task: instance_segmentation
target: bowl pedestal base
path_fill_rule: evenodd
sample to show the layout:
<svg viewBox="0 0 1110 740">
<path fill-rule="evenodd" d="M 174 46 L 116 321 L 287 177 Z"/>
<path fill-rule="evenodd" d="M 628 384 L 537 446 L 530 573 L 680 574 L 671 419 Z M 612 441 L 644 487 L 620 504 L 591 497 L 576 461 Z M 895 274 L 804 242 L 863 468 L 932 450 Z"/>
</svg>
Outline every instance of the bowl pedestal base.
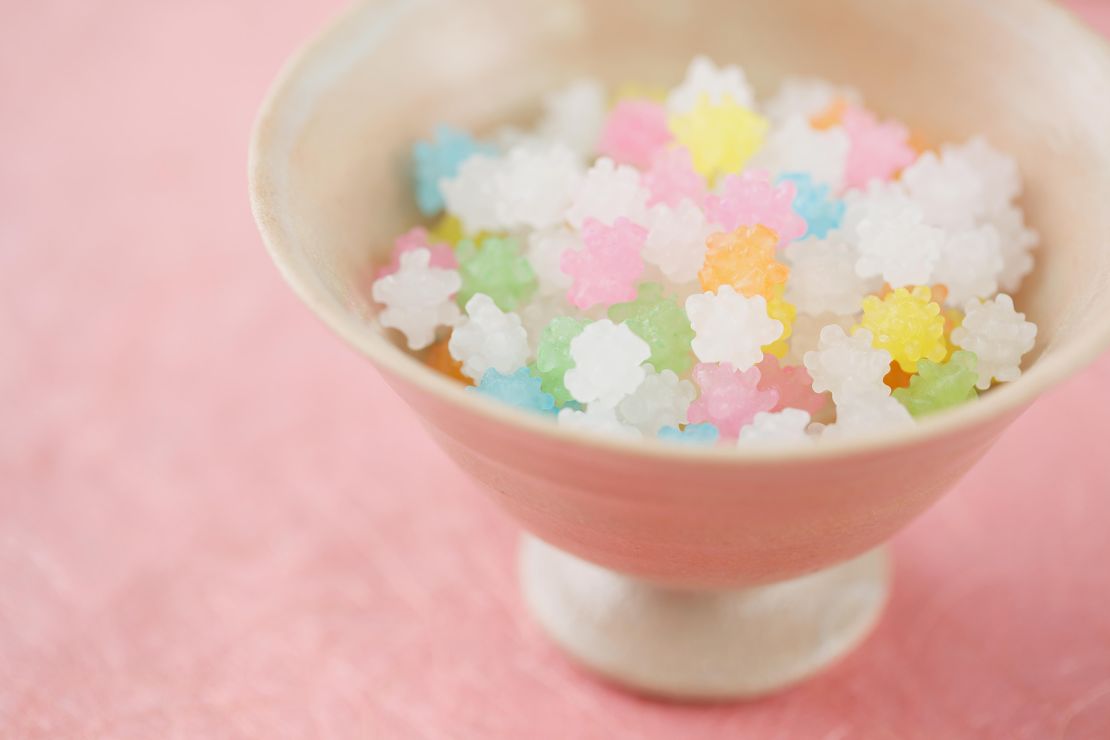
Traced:
<svg viewBox="0 0 1110 740">
<path fill-rule="evenodd" d="M 667 587 L 611 571 L 580 559 L 526 534 L 521 545 L 520 573 L 524 598 L 529 610 L 548 635 L 575 660 L 608 679 L 636 691 L 674 699 L 707 700 L 749 698 L 773 692 L 811 676 L 856 647 L 875 625 L 889 594 L 888 555 L 882 547 L 846 562 L 793 580 L 734 590 L 702 591 Z"/>
</svg>

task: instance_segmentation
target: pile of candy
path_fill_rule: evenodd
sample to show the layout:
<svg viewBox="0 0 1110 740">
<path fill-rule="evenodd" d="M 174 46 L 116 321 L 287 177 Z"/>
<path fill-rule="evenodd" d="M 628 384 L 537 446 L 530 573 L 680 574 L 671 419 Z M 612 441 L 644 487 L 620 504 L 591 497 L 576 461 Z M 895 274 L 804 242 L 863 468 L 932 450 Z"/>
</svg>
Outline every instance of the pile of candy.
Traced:
<svg viewBox="0 0 1110 740">
<path fill-rule="evenodd" d="M 1030 252 L 1038 240 L 1015 203 L 1022 186 L 1015 162 L 981 139 L 929 149 L 899 122 L 882 120 L 862 106 L 858 93 L 816 80 L 787 80 L 771 99 L 758 104 L 741 68 L 696 58 L 678 88 L 660 93 L 628 90 L 610 104 L 600 84 L 585 80 L 546 97 L 541 123 L 532 131 L 501 130 L 488 142 L 444 126 L 413 148 L 416 200 L 422 212 L 439 220 L 398 237 L 391 264 L 379 270 L 372 291 L 381 325 L 399 330 L 427 364 L 498 401 L 556 418 L 558 423 L 593 432 L 698 444 L 798 444 L 898 428 L 919 417 L 968 401 L 997 382 L 1017 379 L 1022 356 L 1033 347 L 1037 328 L 1016 311 L 1010 296 L 1033 266 Z"/>
</svg>

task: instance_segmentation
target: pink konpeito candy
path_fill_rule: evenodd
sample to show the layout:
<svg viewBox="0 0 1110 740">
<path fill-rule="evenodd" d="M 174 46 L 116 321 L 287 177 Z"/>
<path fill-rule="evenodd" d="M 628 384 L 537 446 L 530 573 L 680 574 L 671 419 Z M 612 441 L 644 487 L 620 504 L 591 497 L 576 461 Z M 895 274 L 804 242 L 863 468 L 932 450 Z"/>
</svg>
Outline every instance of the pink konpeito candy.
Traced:
<svg viewBox="0 0 1110 740">
<path fill-rule="evenodd" d="M 803 236 L 807 229 L 806 221 L 792 208 L 796 193 L 795 184 L 788 180 L 776 185 L 772 182 L 768 171 L 754 170 L 739 175 L 729 175 L 724 178 L 718 194 L 710 195 L 705 203 L 708 220 L 719 225 L 726 231 L 732 231 L 743 225 L 753 226 L 762 225 L 776 232 L 781 247 Z"/>
<path fill-rule="evenodd" d="M 620 216 L 610 227 L 592 218 L 586 218 L 580 231 L 583 248 L 577 251 L 569 250 L 563 253 L 561 260 L 561 270 L 573 279 L 567 294 L 568 301 L 580 309 L 587 309 L 597 304 L 610 305 L 634 300 L 636 296 L 636 284 L 645 269 L 641 254 L 648 230 Z"/>
<path fill-rule="evenodd" d="M 448 243 L 430 241 L 428 231 L 421 227 L 416 227 L 395 238 L 390 264 L 380 267 L 375 277 L 380 278 L 395 273 L 399 269 L 401 255 L 412 250 L 421 248 L 428 249 L 430 253 L 430 267 L 442 269 L 457 269 L 458 265 L 452 247 Z"/>
<path fill-rule="evenodd" d="M 667 115 L 664 106 L 656 102 L 644 100 L 624 100 L 617 103 L 610 112 L 601 135 L 598 147 L 600 155 L 608 156 L 618 163 L 633 165 L 640 168 L 647 167 L 657 153 L 673 138 L 667 126 Z"/>
<path fill-rule="evenodd" d="M 845 170 L 845 188 L 864 188 L 873 179 L 888 180 L 915 160 L 917 154 L 908 144 L 909 133 L 906 127 L 895 121 L 879 122 L 873 114 L 861 108 L 849 106 L 844 113 L 842 125 L 849 137 L 850 147 Z"/>
<path fill-rule="evenodd" d="M 741 428 L 751 422 L 756 414 L 774 409 L 778 402 L 778 392 L 774 390 L 759 390 L 761 374 L 756 366 L 742 372 L 736 371 L 729 363 L 699 363 L 693 370 L 694 379 L 700 389 L 700 396 L 688 407 L 687 418 L 690 423 L 708 422 L 715 425 L 723 437 L 736 439 Z"/>
</svg>

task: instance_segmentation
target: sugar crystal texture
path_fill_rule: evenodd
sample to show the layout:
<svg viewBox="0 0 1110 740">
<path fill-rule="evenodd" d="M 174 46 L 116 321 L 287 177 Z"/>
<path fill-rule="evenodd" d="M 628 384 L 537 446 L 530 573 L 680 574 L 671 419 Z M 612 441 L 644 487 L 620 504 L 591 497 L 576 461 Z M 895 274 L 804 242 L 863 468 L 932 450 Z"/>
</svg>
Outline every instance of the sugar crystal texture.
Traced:
<svg viewBox="0 0 1110 740">
<path fill-rule="evenodd" d="M 951 340 L 956 346 L 974 353 L 978 359 L 978 380 L 975 386 L 982 391 L 989 388 L 993 380 L 1004 382 L 1016 380 L 1021 374 L 1020 365 L 1022 356 L 1034 347 L 1037 331 L 1036 325 L 1025 320 L 1025 314 L 1015 311 L 1012 297 L 1003 293 L 990 300 L 983 301 L 975 300 L 968 301 L 964 307 L 964 318 L 960 326 L 952 331 Z"/>
<path fill-rule="evenodd" d="M 453 296 L 459 290 L 461 283 L 458 271 L 430 267 L 431 252 L 424 248 L 416 248 L 400 255 L 400 266 L 398 270 L 375 281 L 372 286 L 372 298 L 386 307 L 377 316 L 382 326 L 399 330 L 403 333 L 411 350 L 423 349 L 435 342 L 436 327 L 454 325 L 459 319 L 459 311 Z"/>
<path fill-rule="evenodd" d="M 761 360 L 763 355 L 762 347 L 777 340 L 783 333 L 783 323 L 768 317 L 766 300 L 760 294 L 750 298 L 739 293 L 729 285 L 723 285 L 716 291 L 692 295 L 686 299 L 685 308 L 695 333 L 691 346 L 701 363 L 726 362 L 739 370 L 746 370 Z"/>
<path fill-rule="evenodd" d="M 960 145 L 947 145 L 942 148 L 944 158 L 957 157 L 968 164 L 975 173 L 980 183 L 980 191 L 982 199 L 981 211 L 989 216 L 1007 207 L 1020 195 L 1022 188 L 1020 173 L 1016 162 L 1012 157 L 997 150 L 983 136 L 977 136 Z"/>
<path fill-rule="evenodd" d="M 579 402 L 606 408 L 614 408 L 624 398 L 633 393 L 644 379 L 646 372 L 642 365 L 650 355 L 650 348 L 644 340 L 636 336 L 628 326 L 605 319 L 588 324 L 570 343 L 570 355 L 575 365 L 566 372 L 564 383 L 573 398 Z"/>
<path fill-rule="evenodd" d="M 649 166 L 655 156 L 662 151 L 673 136 L 667 126 L 667 112 L 664 106 L 651 100 L 619 100 L 609 113 L 598 146 L 599 153 L 617 162 L 643 168 Z"/>
<path fill-rule="evenodd" d="M 688 149 L 676 145 L 657 152 L 642 176 L 642 183 L 648 192 L 647 205 L 665 204 L 674 207 L 686 199 L 699 207 L 703 204 L 708 191 L 705 179 L 694 169 L 691 155 Z"/>
<path fill-rule="evenodd" d="M 690 151 L 695 170 L 711 180 L 722 174 L 739 172 L 762 144 L 768 128 L 767 120 L 725 94 L 719 102 L 713 104 L 704 93 L 693 108 L 687 112 L 670 116 L 669 126 L 678 143 Z"/>
<path fill-rule="evenodd" d="M 867 391 L 861 392 L 843 393 L 836 403 L 837 416 L 836 422 L 824 428 L 822 438 L 830 439 L 855 437 L 895 431 L 912 427 L 913 419 L 905 407 L 889 395 Z"/>
<path fill-rule="evenodd" d="M 710 446 L 716 443 L 720 436 L 719 430 L 712 424 L 707 422 L 698 424 L 686 424 L 683 428 L 673 425 L 661 428 L 658 433 L 659 439 L 686 444 L 705 446 Z"/>
<path fill-rule="evenodd" d="M 644 366 L 646 373 L 645 378 L 632 394 L 620 401 L 617 407 L 618 417 L 627 424 L 634 426 L 647 436 L 654 436 L 662 427 L 685 422 L 688 407 L 698 393 L 690 380 L 681 379 L 673 372 L 669 370 L 656 371 L 649 363 Z"/>
<path fill-rule="evenodd" d="M 925 219 L 928 223 L 950 230 L 965 230 L 973 227 L 987 214 L 987 203 L 984 191 L 986 185 L 968 161 L 961 157 L 952 149 L 941 156 L 928 150 L 903 172 L 900 179 L 909 195 L 922 210 Z"/>
<path fill-rule="evenodd" d="M 586 309 L 597 304 L 606 305 L 634 299 L 636 293 L 635 284 L 642 274 L 644 265 L 641 254 L 647 234 L 646 229 L 624 218 L 618 218 L 611 227 L 590 218 L 583 223 L 580 233 L 583 244 L 583 250 L 563 252 L 560 268 L 572 279 L 567 295 L 568 301 L 579 308 Z"/>
<path fill-rule="evenodd" d="M 806 431 L 811 421 L 810 414 L 803 410 L 792 408 L 786 408 L 776 412 L 760 412 L 755 415 L 750 423 L 741 428 L 738 438 L 738 447 L 790 446 L 811 444 L 814 440 Z"/>
<path fill-rule="evenodd" d="M 542 381 L 541 387 L 546 392 L 551 394 L 559 406 L 563 406 L 574 398 L 564 384 L 565 375 L 575 364 L 571 356 L 570 345 L 572 340 L 579 335 L 588 324 L 588 320 L 565 316 L 553 319 L 542 332 L 536 352 L 535 368 Z"/>
<path fill-rule="evenodd" d="M 608 318 L 616 323 L 625 323 L 638 336 L 648 343 L 651 353 L 649 360 L 653 366 L 661 371 L 670 370 L 680 374 L 688 370 L 693 361 L 690 344 L 695 335 L 685 311 L 672 299 L 664 296 L 663 286 L 657 283 L 641 283 L 638 288 L 635 300 L 609 307 Z"/>
<path fill-rule="evenodd" d="M 492 147 L 476 142 L 468 133 L 446 125 L 440 125 L 435 128 L 431 141 L 420 141 L 414 144 L 412 153 L 414 184 L 417 204 L 422 213 L 429 216 L 444 209 L 444 198 L 441 189 L 441 180 L 455 176 L 461 164 L 474 155 L 492 153 Z"/>
<path fill-rule="evenodd" d="M 566 212 L 566 219 L 573 227 L 580 228 L 588 218 L 609 225 L 622 218 L 641 224 L 646 220 L 648 192 L 641 182 L 637 169 L 627 165 L 618 165 L 611 159 L 602 157 L 589 169 L 580 183 L 571 205 Z"/>
<path fill-rule="evenodd" d="M 513 310 L 531 298 L 537 287 L 537 279 L 527 259 L 521 254 L 518 241 L 513 238 L 487 237 L 478 244 L 468 239 L 461 240 L 456 249 L 462 283 L 458 297 L 460 305 L 465 305 L 471 297 L 479 293 L 487 294 L 504 310 Z"/>
<path fill-rule="evenodd" d="M 713 291 L 726 284 L 746 296 L 760 295 L 769 300 L 774 296 L 776 288 L 785 284 L 789 275 L 789 267 L 776 260 L 777 234 L 765 226 L 741 226 L 727 233 L 714 233 L 708 237 L 704 264 L 698 275 L 702 290 Z"/>
<path fill-rule="evenodd" d="M 494 368 L 487 369 L 483 374 L 478 385 L 469 389 L 521 409 L 550 414 L 555 413 L 555 405 L 553 397 L 541 389 L 541 380 L 531 374 L 528 368 L 522 367 L 509 374 L 504 374 Z"/>
<path fill-rule="evenodd" d="M 763 226 L 775 232 L 782 246 L 802 236 L 807 228 L 805 220 L 793 208 L 796 191 L 794 182 L 773 183 L 766 171 L 754 170 L 738 175 L 728 175 L 721 181 L 717 194 L 708 196 L 706 210 L 709 220 L 719 225 L 726 231 L 732 231 L 741 226 Z"/>
<path fill-rule="evenodd" d="M 707 221 L 701 209 L 690 200 L 682 200 L 675 206 L 660 204 L 651 207 L 647 221 L 648 232 L 643 251 L 643 260 L 658 267 L 669 280 L 680 284 L 695 281 L 704 261 L 708 236 L 719 228 Z"/>
<path fill-rule="evenodd" d="M 472 234 L 487 230 L 493 231 L 500 229 L 502 225 L 499 212 L 500 206 L 497 177 L 501 167 L 501 160 L 496 156 L 480 154 L 468 158 L 460 165 L 454 175 L 440 179 L 439 184 L 448 212 L 458 218 L 465 233 Z"/>
<path fill-rule="evenodd" d="M 734 65 L 719 67 L 708 57 L 699 55 L 692 60 L 688 67 L 683 82 L 669 93 L 666 103 L 668 110 L 674 114 L 686 113 L 696 108 L 700 99 L 705 98 L 709 104 L 720 104 L 727 99 L 748 108 L 753 108 L 755 104 L 754 92 L 741 68 Z"/>
<path fill-rule="evenodd" d="M 494 177 L 497 206 L 497 220 L 500 228 L 511 229 L 527 228 L 542 229 L 559 225 L 578 190 L 583 174 L 583 168 L 577 156 L 566 145 L 556 144 L 539 147 L 518 146 L 510 150 L 503 158 Z"/>
<path fill-rule="evenodd" d="M 833 324 L 822 328 L 817 349 L 807 352 L 804 359 L 805 367 L 813 380 L 812 389 L 817 392 L 829 391 L 839 406 L 840 398 L 868 394 L 886 395 L 890 392 L 883 382 L 891 364 L 891 355 L 887 350 L 874 348 L 872 333 L 866 329 L 857 330 L 854 334 L 848 335 L 841 326 Z"/>
<path fill-rule="evenodd" d="M 480 293 L 473 296 L 465 306 L 466 316 L 455 328 L 449 341 L 449 349 L 452 356 L 462 363 L 461 371 L 470 378 L 479 380 L 488 369 L 493 368 L 504 375 L 511 374 L 525 365 L 529 352 L 527 336 L 519 317 L 513 313 L 502 312 L 489 296 Z"/>
<path fill-rule="evenodd" d="M 909 378 L 908 387 L 894 389 L 892 395 L 915 417 L 921 416 L 958 405 L 977 398 L 975 387 L 978 380 L 977 359 L 975 353 L 959 350 L 942 364 L 923 359 L 919 364 L 917 373 Z"/>
<path fill-rule="evenodd" d="M 382 305 L 381 324 L 398 328 L 425 364 L 495 399 L 550 415 L 560 409 L 559 424 L 606 434 L 712 444 L 720 435 L 747 444 L 796 443 L 893 431 L 926 414 L 972 400 L 992 383 L 1018 378 L 1022 356 L 1033 347 L 1036 331 L 1009 299 L 1031 269 L 1039 235 L 1027 226 L 1019 202 L 1022 184 L 1016 161 L 977 136 L 963 143 L 927 145 L 904 125 L 864 108 L 858 92 L 822 80 L 788 78 L 770 99 L 757 102 L 742 69 L 698 57 L 671 91 L 626 87 L 611 98 L 597 80 L 582 79 L 543 98 L 541 118 L 534 127 L 502 127 L 484 142 L 446 126 L 413 147 L 416 203 L 435 223 L 400 235 L 370 291 Z"/>
<path fill-rule="evenodd" d="M 940 256 L 933 273 L 933 282 L 945 285 L 947 290 L 946 305 L 960 306 L 973 298 L 984 298 L 994 295 L 998 290 L 998 280 L 1004 266 L 1002 251 L 998 231 L 990 224 L 948 234 L 942 245 Z"/>
<path fill-rule="evenodd" d="M 918 286 L 910 290 L 899 288 L 892 291 L 882 298 L 872 295 L 864 299 L 861 325 L 873 335 L 874 346 L 888 351 L 893 359 L 905 370 L 912 373 L 916 370 L 918 360 L 927 359 L 936 362 L 943 361 L 947 353 L 944 337 L 945 320 L 941 314 L 939 305 L 931 300 L 931 289 L 924 286 Z"/>
<path fill-rule="evenodd" d="M 849 187 L 865 187 L 872 179 L 889 180 L 900 170 L 913 162 L 916 156 L 908 142 L 909 133 L 905 126 L 893 121 L 881 122 L 871 113 L 856 106 L 849 106 L 843 115 L 843 126 L 851 143 L 845 169 L 845 184 Z"/>
<path fill-rule="evenodd" d="M 800 313 L 816 316 L 826 312 L 837 314 L 851 314 L 860 310 L 863 297 L 881 288 L 881 278 L 860 278 L 855 269 L 857 252 L 840 234 L 835 233 L 824 239 L 809 238 L 789 245 L 783 253 L 784 260 L 790 265 L 790 278 L 786 285 L 786 298 L 794 304 Z"/>
<path fill-rule="evenodd" d="M 865 278 L 879 276 L 892 286 L 923 285 L 930 283 L 946 235 L 941 229 L 925 224 L 920 208 L 906 197 L 893 195 L 872 202 L 870 207 L 856 226 L 858 258 L 856 264 L 857 275 Z"/>
<path fill-rule="evenodd" d="M 701 394 L 690 406 L 687 413 L 688 422 L 694 423 L 711 422 L 724 437 L 735 439 L 742 427 L 750 422 L 757 413 L 773 409 L 778 401 L 777 393 L 774 389 L 762 390 L 758 386 L 761 378 L 759 368 L 751 367 L 742 372 L 737 370 L 727 363 L 702 363 L 695 366 L 693 374 Z"/>
</svg>

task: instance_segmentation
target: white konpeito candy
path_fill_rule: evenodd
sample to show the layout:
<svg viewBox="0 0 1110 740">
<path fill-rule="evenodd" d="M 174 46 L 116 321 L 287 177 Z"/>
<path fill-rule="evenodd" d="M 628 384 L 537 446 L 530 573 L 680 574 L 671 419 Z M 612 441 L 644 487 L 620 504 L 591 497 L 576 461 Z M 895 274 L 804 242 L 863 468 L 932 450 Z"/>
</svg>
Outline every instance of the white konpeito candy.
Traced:
<svg viewBox="0 0 1110 740">
<path fill-rule="evenodd" d="M 945 236 L 944 230 L 924 224 L 921 208 L 907 198 L 890 197 L 875 201 L 856 226 L 856 248 L 858 252 L 856 271 L 860 277 L 866 278 L 878 276 L 895 288 L 910 285 L 929 285 Z"/>
<path fill-rule="evenodd" d="M 647 220 L 648 210 L 647 205 L 648 191 L 641 183 L 639 172 L 629 165 L 618 165 L 610 158 L 602 157 L 589 169 L 579 185 L 572 204 L 565 214 L 567 222 L 579 229 L 587 218 L 593 218 L 606 225 L 611 225 L 619 218 L 623 217 L 642 226 Z"/>
<path fill-rule="evenodd" d="M 707 221 L 702 209 L 686 198 L 673 207 L 660 203 L 650 209 L 647 221 L 648 234 L 641 255 L 647 263 L 656 265 L 666 278 L 676 283 L 685 284 L 694 281 L 704 263 L 706 250 L 706 240 L 710 234 L 721 229 Z"/>
<path fill-rule="evenodd" d="M 451 356 L 462 363 L 461 373 L 479 381 L 487 369 L 494 368 L 505 376 L 524 366 L 529 355 L 528 337 L 519 316 L 511 312 L 502 312 L 488 295 L 477 293 L 465 305 L 467 315 L 453 331 L 448 346 Z"/>
<path fill-rule="evenodd" d="M 787 408 L 777 412 L 760 412 L 755 415 L 752 422 L 740 429 L 737 443 L 739 447 L 811 444 L 815 439 L 806 432 L 811 420 L 810 414 L 802 409 Z"/>
<path fill-rule="evenodd" d="M 960 326 L 953 330 L 951 337 L 953 344 L 977 355 L 979 377 L 976 387 L 982 391 L 990 387 L 992 379 L 1004 382 L 1016 380 L 1021 374 L 1020 364 L 1022 356 L 1034 347 L 1037 331 L 1036 325 L 1025 320 L 1025 314 L 1015 311 L 1012 299 L 1008 294 L 999 294 L 994 299 L 985 301 L 973 300 L 967 302 L 964 307 L 965 316 Z"/>
<path fill-rule="evenodd" d="M 813 389 L 818 392 L 830 391 L 838 404 L 840 398 L 862 394 L 888 395 L 891 391 L 882 381 L 890 369 L 891 357 L 889 351 L 872 347 L 873 335 L 869 330 L 861 328 L 849 336 L 841 326 L 833 324 L 822 329 L 817 349 L 806 353 L 804 357 L 804 364 L 813 381 Z"/>
<path fill-rule="evenodd" d="M 1012 293 L 1018 290 L 1025 276 L 1033 269 L 1034 261 L 1030 252 L 1039 245 L 1040 238 L 1038 233 L 1025 225 L 1023 211 L 1014 205 L 1009 205 L 990 215 L 988 222 L 996 228 L 999 233 L 1001 250 L 1003 259 L 1003 267 L 998 280 L 1000 289 L 1005 292 Z"/>
<path fill-rule="evenodd" d="M 749 169 L 765 169 L 774 174 L 793 172 L 807 172 L 815 182 L 827 184 L 837 191 L 841 188 L 850 145 L 849 137 L 841 127 L 820 131 L 812 128 L 803 116 L 794 115 L 787 118 L 781 125 L 772 128 L 763 146 L 753 157 L 748 165 Z"/>
<path fill-rule="evenodd" d="M 789 365 L 804 365 L 804 357 L 807 352 L 818 349 L 820 334 L 824 327 L 831 325 L 837 325 L 847 332 L 858 322 L 858 315 L 839 315 L 827 312 L 815 316 L 799 312 L 793 323 L 791 336 L 788 341 L 789 349 L 782 364 Z"/>
<path fill-rule="evenodd" d="M 783 253 L 791 268 L 790 278 L 786 284 L 785 300 L 795 305 L 800 314 L 818 315 L 828 312 L 836 314 L 851 314 L 860 311 L 863 297 L 882 288 L 879 277 L 862 278 L 856 272 L 857 251 L 837 232 L 833 232 L 826 239 L 810 238 L 790 244 Z"/>
<path fill-rule="evenodd" d="M 623 399 L 635 391 L 644 379 L 646 372 L 642 365 L 650 356 L 650 346 L 625 324 L 615 324 L 606 318 L 590 324 L 570 342 L 570 356 L 576 365 L 566 372 L 564 382 L 567 389 L 575 400 L 593 406 L 613 408 Z"/>
<path fill-rule="evenodd" d="M 623 421 L 637 428 L 647 436 L 655 436 L 662 427 L 685 423 L 687 409 L 698 393 L 692 381 L 680 379 L 671 369 L 658 372 L 649 364 L 645 364 L 646 376 L 643 381 L 633 393 L 622 400 L 617 407 L 618 417 Z"/>
<path fill-rule="evenodd" d="M 459 167 L 454 177 L 440 179 L 439 184 L 444 199 L 447 212 L 457 217 L 466 233 L 473 234 L 483 231 L 495 231 L 502 227 L 496 178 L 502 167 L 502 159 L 493 155 L 477 154 L 466 159 Z"/>
<path fill-rule="evenodd" d="M 836 402 L 836 422 L 822 429 L 822 438 L 846 438 L 893 431 L 913 427 L 914 420 L 904 406 L 891 396 L 871 391 L 856 391 L 842 395 Z"/>
<path fill-rule="evenodd" d="M 419 248 L 401 254 L 399 270 L 374 282 L 371 290 L 372 298 L 387 307 L 378 314 L 378 320 L 383 326 L 397 329 L 403 333 L 410 349 L 417 350 L 434 343 L 437 326 L 452 326 L 459 320 L 460 315 L 454 296 L 461 286 L 461 279 L 457 271 L 430 267 L 430 250 Z"/>
<path fill-rule="evenodd" d="M 948 293 L 945 303 L 950 306 L 959 306 L 974 298 L 986 298 L 997 292 L 999 276 L 1004 266 L 999 236 L 996 229 L 990 224 L 949 234 L 943 244 L 940 258 L 934 270 L 933 281 L 945 285 Z"/>
<path fill-rule="evenodd" d="M 685 308 L 695 333 L 691 346 L 695 354 L 701 362 L 728 362 L 738 371 L 745 371 L 763 358 L 762 347 L 776 341 L 783 334 L 783 323 L 768 316 L 766 300 L 761 296 L 747 297 L 735 291 L 732 286 L 723 285 L 715 293 L 709 292 L 692 295 L 687 298 Z"/>
<path fill-rule="evenodd" d="M 583 176 L 583 168 L 579 159 L 566 145 L 552 144 L 545 146 L 517 146 L 510 150 L 502 160 L 494 175 L 497 219 L 501 228 L 512 229 L 522 228 L 543 229 L 561 224 L 566 210 L 570 205 Z"/>
<path fill-rule="evenodd" d="M 755 104 L 754 92 L 741 68 L 734 65 L 719 67 L 707 56 L 697 56 L 691 62 L 682 83 L 671 91 L 666 102 L 668 111 L 672 114 L 682 114 L 694 109 L 702 95 L 706 96 L 710 104 L 720 104 L 726 95 L 739 105 L 752 109 Z"/>
</svg>

